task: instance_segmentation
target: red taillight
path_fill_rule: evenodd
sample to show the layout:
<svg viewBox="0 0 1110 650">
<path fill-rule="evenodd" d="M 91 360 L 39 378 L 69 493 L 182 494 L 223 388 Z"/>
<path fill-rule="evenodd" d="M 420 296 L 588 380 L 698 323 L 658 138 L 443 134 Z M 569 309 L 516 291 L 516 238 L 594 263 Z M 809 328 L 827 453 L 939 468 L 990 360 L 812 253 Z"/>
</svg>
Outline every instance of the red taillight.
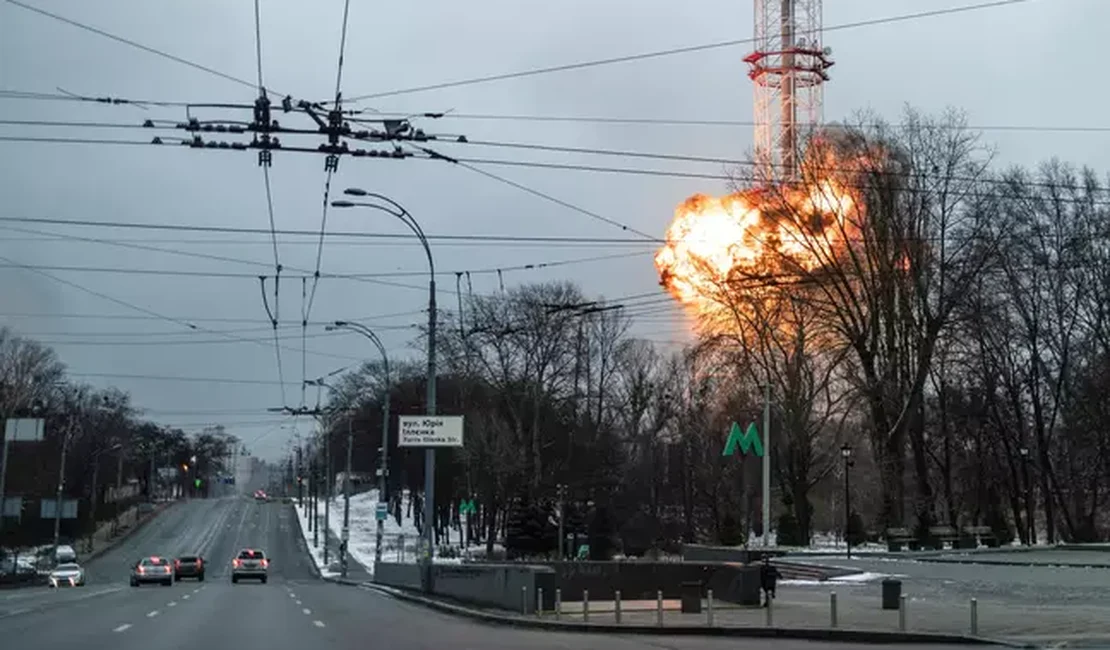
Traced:
<svg viewBox="0 0 1110 650">
<path fill-rule="evenodd" d="M 165 566 L 164 568 L 166 573 L 170 573 L 171 571 L 170 567 L 169 566 Z"/>
<path fill-rule="evenodd" d="M 175 565 L 176 567 L 180 567 L 181 563 L 182 562 L 178 559 L 175 560 Z"/>
<path fill-rule="evenodd" d="M 196 565 L 198 569 L 199 568 L 202 567 L 203 563 L 203 561 L 202 560 L 198 558 L 196 561 Z"/>
<path fill-rule="evenodd" d="M 233 559 L 233 567 L 237 567 L 236 568 L 240 566 L 240 561 L 238 558 L 234 558 L 236 559 Z"/>
<path fill-rule="evenodd" d="M 262 559 L 261 562 L 263 568 L 268 568 L 268 559 Z"/>
<path fill-rule="evenodd" d="M 138 568 L 138 573 L 140 574 L 144 574 L 145 572 L 145 571 L 144 567 L 140 566 Z"/>
</svg>

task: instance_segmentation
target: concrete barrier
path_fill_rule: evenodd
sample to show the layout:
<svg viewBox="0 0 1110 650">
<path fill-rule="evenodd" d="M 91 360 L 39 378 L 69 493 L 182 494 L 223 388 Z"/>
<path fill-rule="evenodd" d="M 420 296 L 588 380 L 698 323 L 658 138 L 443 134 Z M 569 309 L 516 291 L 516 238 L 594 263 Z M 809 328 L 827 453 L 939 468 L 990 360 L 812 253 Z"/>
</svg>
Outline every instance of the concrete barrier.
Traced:
<svg viewBox="0 0 1110 650">
<path fill-rule="evenodd" d="M 544 589 L 546 594 L 553 594 L 555 587 L 555 573 L 550 567 L 515 564 L 486 564 L 440 565 L 432 566 L 432 594 L 472 604 L 489 606 L 512 611 L 534 613 L 537 606 L 537 589 Z M 409 590 L 422 590 L 422 569 L 419 565 L 380 562 L 375 564 L 374 583 Z M 546 610 L 551 608 L 551 596 L 546 596 L 544 606 Z"/>
<path fill-rule="evenodd" d="M 742 605 L 760 605 L 759 569 L 755 566 L 746 566 L 737 563 L 709 562 L 574 561 L 570 562 L 540 562 L 539 565 L 550 567 L 554 572 L 555 586 L 550 590 L 545 587 L 545 593 L 551 594 L 554 587 L 560 588 L 563 601 L 581 601 L 583 592 L 587 590 L 592 601 L 613 600 L 616 591 L 620 591 L 624 600 L 655 600 L 660 589 L 665 599 L 679 599 L 682 594 L 682 583 L 700 583 L 703 598 L 709 589 L 713 590 L 716 599 Z"/>
</svg>

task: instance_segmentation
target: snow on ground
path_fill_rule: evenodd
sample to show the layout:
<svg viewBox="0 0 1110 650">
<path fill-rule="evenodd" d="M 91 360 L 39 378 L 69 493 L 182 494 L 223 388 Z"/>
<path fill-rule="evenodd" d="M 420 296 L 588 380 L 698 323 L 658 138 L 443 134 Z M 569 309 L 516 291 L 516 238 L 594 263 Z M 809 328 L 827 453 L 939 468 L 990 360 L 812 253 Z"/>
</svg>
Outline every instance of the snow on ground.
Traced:
<svg viewBox="0 0 1110 650">
<path fill-rule="evenodd" d="M 332 569 L 324 564 L 323 558 L 324 544 L 320 543 L 318 548 L 313 547 L 313 535 L 309 530 L 309 516 L 306 509 L 295 503 L 294 508 L 297 514 L 305 544 L 311 558 L 324 577 L 335 577 L 340 575 L 340 572 Z"/>
<path fill-rule="evenodd" d="M 888 578 L 904 578 L 907 576 L 872 572 L 862 572 L 843 576 L 830 578 L 824 581 L 799 579 L 795 579 L 781 580 L 778 584 L 798 586 L 819 586 L 842 585 L 848 586 L 857 585 L 864 585 Z"/>
</svg>

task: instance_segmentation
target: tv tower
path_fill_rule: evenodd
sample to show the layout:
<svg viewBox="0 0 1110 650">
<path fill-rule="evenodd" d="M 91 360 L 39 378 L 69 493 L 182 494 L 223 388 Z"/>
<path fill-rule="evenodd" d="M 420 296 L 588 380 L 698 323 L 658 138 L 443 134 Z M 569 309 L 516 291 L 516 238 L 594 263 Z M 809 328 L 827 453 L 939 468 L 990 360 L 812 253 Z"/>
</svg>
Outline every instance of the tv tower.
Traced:
<svg viewBox="0 0 1110 650">
<path fill-rule="evenodd" d="M 750 66 L 749 77 L 754 81 L 754 148 L 757 178 L 763 182 L 790 181 L 796 179 L 801 156 L 800 139 L 821 121 L 822 86 L 829 78 L 826 70 L 834 64 L 829 58 L 831 50 L 822 45 L 822 0 L 754 0 L 755 50 L 744 59 Z"/>
</svg>

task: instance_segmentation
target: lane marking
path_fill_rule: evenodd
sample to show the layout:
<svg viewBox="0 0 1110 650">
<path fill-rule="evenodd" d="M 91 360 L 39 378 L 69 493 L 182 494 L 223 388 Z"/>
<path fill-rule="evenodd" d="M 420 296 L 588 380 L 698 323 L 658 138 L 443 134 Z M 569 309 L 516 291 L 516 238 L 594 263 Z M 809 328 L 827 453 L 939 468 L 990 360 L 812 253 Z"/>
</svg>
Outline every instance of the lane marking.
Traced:
<svg viewBox="0 0 1110 650">
<path fill-rule="evenodd" d="M 305 608 L 302 610 L 305 615 L 311 615 L 311 610 L 307 608 Z"/>
<path fill-rule="evenodd" d="M 166 604 L 169 607 L 174 607 L 176 604 L 175 600 L 170 602 Z"/>
<path fill-rule="evenodd" d="M 325 625 L 322 621 L 318 620 L 314 620 L 314 625 L 317 627 L 321 628 L 325 627 Z"/>
<path fill-rule="evenodd" d="M 190 598 L 190 594 L 184 594 L 182 597 L 183 600 L 186 600 Z"/>
<path fill-rule="evenodd" d="M 124 624 L 120 625 L 113 629 L 113 632 L 119 633 L 125 631 L 133 626 L 128 623 Z"/>
<path fill-rule="evenodd" d="M 298 606 L 303 604 L 301 600 L 297 600 L 296 603 Z"/>
<path fill-rule="evenodd" d="M 32 608 L 22 608 L 20 609 L 12 610 L 6 613 L 5 616 L 13 616 L 28 613 L 34 611 Z"/>
<path fill-rule="evenodd" d="M 154 610 L 150 612 L 148 612 L 146 616 L 149 618 L 153 618 L 159 614 L 159 610 Z"/>
</svg>

